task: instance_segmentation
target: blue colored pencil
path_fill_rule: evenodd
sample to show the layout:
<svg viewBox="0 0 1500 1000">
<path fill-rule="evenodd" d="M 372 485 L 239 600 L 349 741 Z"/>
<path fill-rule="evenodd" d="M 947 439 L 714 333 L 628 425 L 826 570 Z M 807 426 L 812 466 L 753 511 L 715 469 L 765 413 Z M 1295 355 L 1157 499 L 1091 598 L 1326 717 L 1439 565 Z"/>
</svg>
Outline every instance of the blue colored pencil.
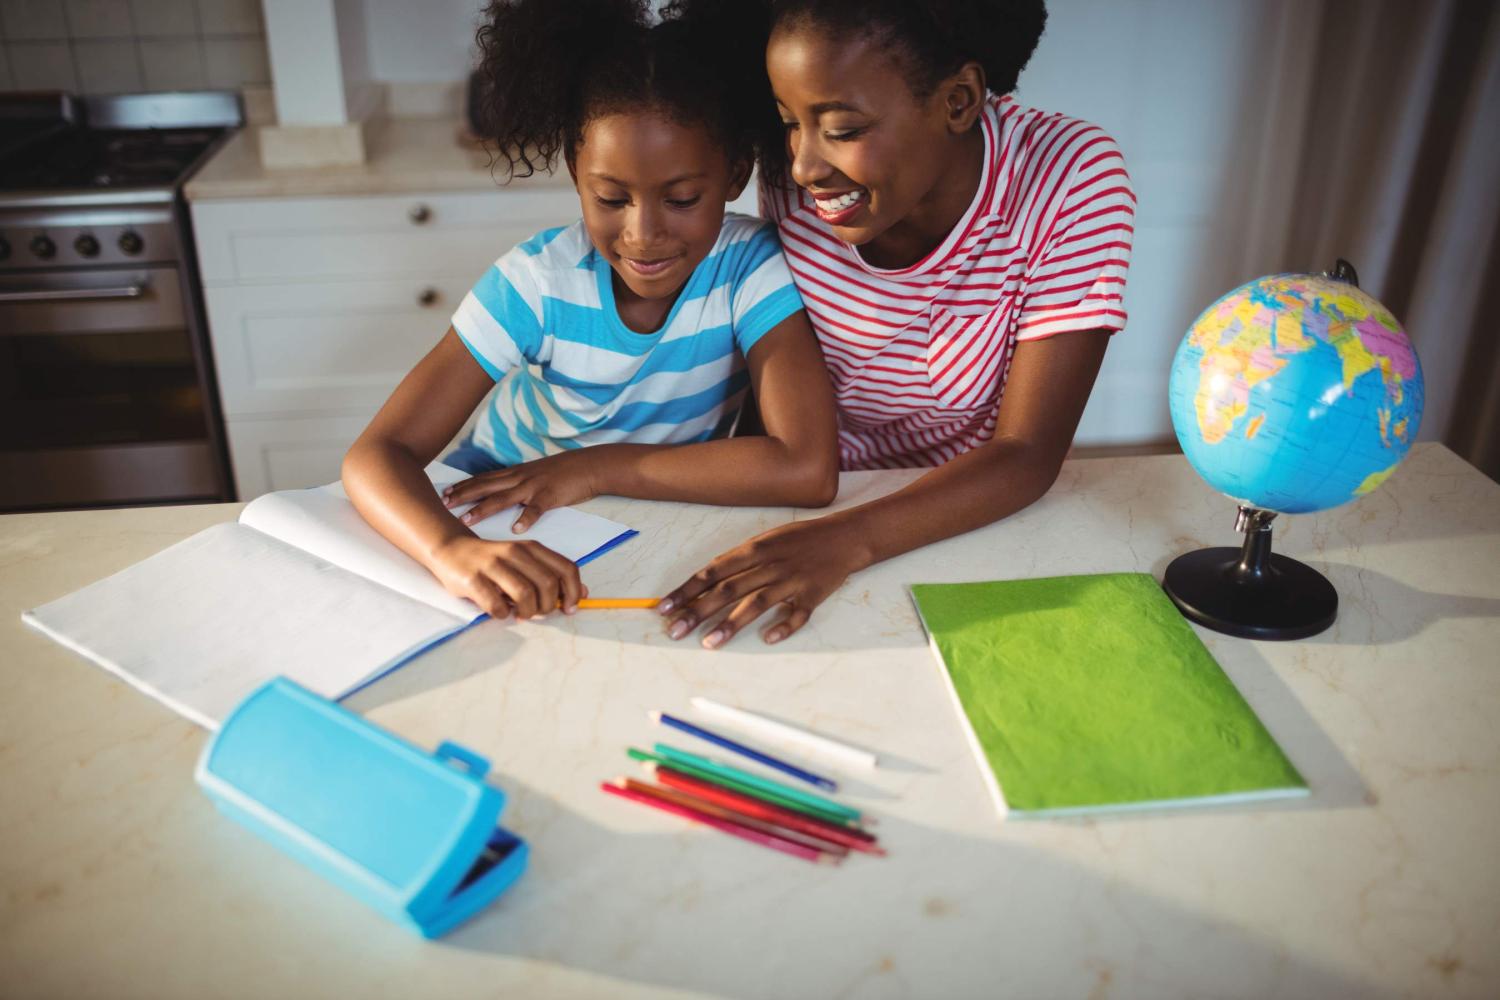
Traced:
<svg viewBox="0 0 1500 1000">
<path fill-rule="evenodd" d="M 653 721 L 679 730 L 717 745 L 722 748 L 737 753 L 810 784 L 831 792 L 837 791 L 837 783 L 831 779 L 818 775 L 722 736 L 664 712 L 652 711 L 649 715 Z"/>
</svg>

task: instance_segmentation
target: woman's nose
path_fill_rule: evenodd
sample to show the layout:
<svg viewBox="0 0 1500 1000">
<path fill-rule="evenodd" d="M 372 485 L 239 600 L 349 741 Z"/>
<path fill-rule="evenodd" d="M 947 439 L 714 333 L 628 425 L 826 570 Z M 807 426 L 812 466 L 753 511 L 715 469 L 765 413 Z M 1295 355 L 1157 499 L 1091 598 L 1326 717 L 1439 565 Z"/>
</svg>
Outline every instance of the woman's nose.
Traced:
<svg viewBox="0 0 1500 1000">
<path fill-rule="evenodd" d="M 803 188 L 807 188 L 828 177 L 832 171 L 828 164 L 819 153 L 816 142 L 810 142 L 800 138 L 792 140 L 789 144 L 792 157 L 791 164 L 791 172 L 794 182 Z"/>
</svg>

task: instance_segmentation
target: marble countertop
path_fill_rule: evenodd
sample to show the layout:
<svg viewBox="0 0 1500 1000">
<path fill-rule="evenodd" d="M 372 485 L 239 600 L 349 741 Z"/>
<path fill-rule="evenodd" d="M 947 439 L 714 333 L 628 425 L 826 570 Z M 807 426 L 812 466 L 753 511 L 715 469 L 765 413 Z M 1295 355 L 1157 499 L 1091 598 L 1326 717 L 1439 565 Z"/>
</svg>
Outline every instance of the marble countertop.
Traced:
<svg viewBox="0 0 1500 1000">
<path fill-rule="evenodd" d="M 488 191 L 496 189 L 505 172 L 491 169 L 491 157 L 464 135 L 461 120 L 456 117 L 384 118 L 373 119 L 366 132 L 368 161 L 360 165 L 274 170 L 261 165 L 255 127 L 247 127 L 236 133 L 184 187 L 188 201 L 269 197 L 400 194 L 413 192 Z M 512 181 L 512 189 L 572 189 L 565 169 L 551 175 L 541 174 Z"/>
<path fill-rule="evenodd" d="M 904 587 L 912 583 L 1131 570 L 1155 573 L 1188 548 L 1235 543 L 1232 508 L 1175 456 L 1070 461 L 1048 497 L 1006 521 L 886 563 L 851 579 L 798 636 L 772 648 L 747 635 L 715 654 L 668 641 L 649 612 L 592 613 L 514 625 L 486 622 L 350 699 L 353 709 L 425 747 L 450 738 L 489 756 L 510 799 L 504 822 L 533 844 L 532 867 L 500 902 L 439 943 L 410 937 L 216 813 L 191 779 L 205 733 L 19 622 L 19 615 L 237 513 L 236 505 L 3 516 L 0 529 L 0 991 L 7 995 L 672 997 L 1371 997 L 1494 996 L 1500 971 L 1500 488 L 1439 445 L 1420 445 L 1380 491 L 1335 511 L 1277 519 L 1276 547 L 1328 574 L 1342 597 L 1336 626 L 1313 639 L 1280 645 L 1199 633 L 1312 786 L 1308 801 L 1067 821 L 998 821 Z M 623 747 L 653 739 L 647 709 L 684 710 L 695 693 L 755 707 L 879 750 L 888 765 L 848 782 L 848 800 L 876 815 L 891 856 L 821 869 L 600 794 L 597 782 L 630 770 Z M 641 537 L 583 569 L 595 593 L 657 593 L 750 533 L 815 512 L 680 506 L 601 497 L 584 507 L 639 528 Z M 856 503 L 911 480 L 902 472 L 845 474 L 839 504 Z"/>
</svg>

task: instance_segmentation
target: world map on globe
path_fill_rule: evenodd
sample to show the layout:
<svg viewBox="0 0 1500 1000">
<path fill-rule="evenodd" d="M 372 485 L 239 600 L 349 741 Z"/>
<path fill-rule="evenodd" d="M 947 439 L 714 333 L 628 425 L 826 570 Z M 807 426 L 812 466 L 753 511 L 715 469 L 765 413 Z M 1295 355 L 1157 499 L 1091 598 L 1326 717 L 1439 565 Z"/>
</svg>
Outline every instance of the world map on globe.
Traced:
<svg viewBox="0 0 1500 1000">
<path fill-rule="evenodd" d="M 1230 292 L 1200 314 L 1176 351 L 1168 384 L 1172 423 L 1187 459 L 1210 485 L 1240 503 L 1288 514 L 1322 510 L 1353 500 L 1377 488 L 1397 467 L 1417 433 L 1424 403 L 1420 362 L 1403 328 L 1383 305 L 1350 282 L 1315 274 L 1281 274 L 1255 280 Z"/>
</svg>

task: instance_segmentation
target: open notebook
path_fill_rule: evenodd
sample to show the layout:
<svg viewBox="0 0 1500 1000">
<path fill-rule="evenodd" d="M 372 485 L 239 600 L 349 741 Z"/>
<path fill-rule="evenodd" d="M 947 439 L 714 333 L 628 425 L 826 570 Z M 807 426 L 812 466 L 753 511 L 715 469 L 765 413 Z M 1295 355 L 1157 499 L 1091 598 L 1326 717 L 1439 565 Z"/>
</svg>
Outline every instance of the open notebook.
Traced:
<svg viewBox="0 0 1500 1000">
<path fill-rule="evenodd" d="M 1135 572 L 974 583 L 913 585 L 911 591 L 997 810 L 1017 816 L 1048 816 L 1250 801 L 1307 795 L 1307 785 L 1211 654 L 1151 576 Z"/>
<path fill-rule="evenodd" d="M 26 623 L 81 654 L 202 726 L 214 728 L 245 695 L 275 675 L 285 675 L 326 698 L 343 698 L 486 616 L 474 604 L 449 594 L 429 571 L 383 538 L 363 520 L 338 483 L 314 489 L 269 493 L 246 505 L 237 522 L 216 525 L 110 577 L 22 615 Z M 512 508 L 473 526 L 479 536 L 499 540 L 532 539 L 583 565 L 637 533 L 622 524 L 566 507 L 548 512 L 523 536 L 510 532 L 519 509 Z M 426 470 L 436 489 L 468 475 L 436 462 Z"/>
</svg>

